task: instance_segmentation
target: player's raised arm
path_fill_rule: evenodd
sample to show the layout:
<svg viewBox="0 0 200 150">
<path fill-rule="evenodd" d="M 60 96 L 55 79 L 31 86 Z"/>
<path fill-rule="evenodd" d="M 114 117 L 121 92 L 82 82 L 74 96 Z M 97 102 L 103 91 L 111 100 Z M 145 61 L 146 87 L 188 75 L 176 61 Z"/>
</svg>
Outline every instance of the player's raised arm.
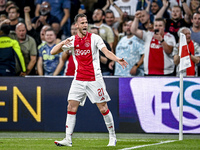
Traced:
<svg viewBox="0 0 200 150">
<path fill-rule="evenodd" d="M 122 58 L 118 58 L 115 54 L 110 51 L 105 47 L 104 48 L 103 46 L 102 51 L 105 55 L 106 57 L 110 59 L 119 63 L 123 68 L 127 66 L 129 64 Z"/>
<path fill-rule="evenodd" d="M 52 48 L 54 49 L 51 50 L 51 54 L 53 55 L 57 54 L 64 51 L 63 50 L 62 48 L 64 44 L 65 45 L 65 49 L 68 50 L 71 48 L 72 42 L 71 44 L 72 39 L 67 39 L 61 42 Z"/>
</svg>

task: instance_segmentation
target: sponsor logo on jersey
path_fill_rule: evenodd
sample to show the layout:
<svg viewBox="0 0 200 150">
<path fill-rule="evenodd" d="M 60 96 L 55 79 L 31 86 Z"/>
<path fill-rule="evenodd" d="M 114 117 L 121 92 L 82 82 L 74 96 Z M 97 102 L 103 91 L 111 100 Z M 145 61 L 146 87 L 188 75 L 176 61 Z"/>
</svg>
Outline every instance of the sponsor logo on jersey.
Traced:
<svg viewBox="0 0 200 150">
<path fill-rule="evenodd" d="M 149 46 L 152 48 L 158 49 L 163 46 L 159 45 L 158 45 L 154 43 L 153 43 Z"/>
<path fill-rule="evenodd" d="M 85 55 L 90 54 L 91 50 L 87 49 L 89 50 L 84 50 L 76 49 L 75 52 L 76 57 L 77 56 L 81 55 Z"/>
</svg>

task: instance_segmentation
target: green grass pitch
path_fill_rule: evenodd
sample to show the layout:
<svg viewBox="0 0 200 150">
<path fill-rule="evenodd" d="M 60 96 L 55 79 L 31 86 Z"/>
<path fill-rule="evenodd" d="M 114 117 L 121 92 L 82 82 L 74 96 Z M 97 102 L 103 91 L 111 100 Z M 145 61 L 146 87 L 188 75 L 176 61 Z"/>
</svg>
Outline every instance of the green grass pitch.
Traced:
<svg viewBox="0 0 200 150">
<path fill-rule="evenodd" d="M 182 141 L 178 141 L 178 134 L 127 134 L 117 133 L 117 137 L 118 141 L 116 147 L 107 147 L 108 141 L 108 133 L 73 133 L 73 147 L 59 147 L 54 144 L 54 140 L 62 140 L 66 133 L 44 132 L 0 132 L 0 150 L 61 150 L 65 149 L 66 150 L 129 150 L 133 149 L 146 150 L 200 150 L 200 135 L 184 135 Z"/>
</svg>

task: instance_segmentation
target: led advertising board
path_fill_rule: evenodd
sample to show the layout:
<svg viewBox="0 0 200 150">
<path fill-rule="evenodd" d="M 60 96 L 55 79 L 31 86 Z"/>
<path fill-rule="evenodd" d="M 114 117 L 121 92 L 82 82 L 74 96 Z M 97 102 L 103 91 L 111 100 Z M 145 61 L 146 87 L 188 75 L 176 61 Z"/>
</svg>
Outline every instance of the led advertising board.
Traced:
<svg viewBox="0 0 200 150">
<path fill-rule="evenodd" d="M 119 84 L 124 84 L 126 79 L 130 85 L 127 85 L 127 90 L 119 90 L 119 108 L 122 109 L 126 104 L 126 111 L 119 110 L 121 116 L 125 117 L 126 112 L 127 117 L 132 115 L 127 113 L 129 110 L 134 115 L 138 115 L 136 119 L 138 118 L 141 126 L 143 130 L 147 133 L 179 133 L 179 95 L 180 91 L 179 84 L 179 78 L 167 78 L 131 78 L 119 79 Z M 184 78 L 183 99 L 183 133 L 200 133 L 200 78 Z M 124 97 L 129 100 L 124 104 Z"/>
</svg>

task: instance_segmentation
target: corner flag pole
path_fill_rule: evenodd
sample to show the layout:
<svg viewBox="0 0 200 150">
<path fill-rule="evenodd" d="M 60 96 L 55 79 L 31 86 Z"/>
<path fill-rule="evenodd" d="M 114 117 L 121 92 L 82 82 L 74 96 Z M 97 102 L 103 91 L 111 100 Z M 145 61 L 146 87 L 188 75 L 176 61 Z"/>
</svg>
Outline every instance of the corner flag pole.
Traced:
<svg viewBox="0 0 200 150">
<path fill-rule="evenodd" d="M 183 73 L 184 72 L 180 71 L 180 88 L 179 103 L 179 140 L 183 140 Z"/>
<path fill-rule="evenodd" d="M 179 50 L 180 62 L 179 66 L 180 78 L 180 92 L 179 99 L 180 97 L 179 102 L 179 140 L 183 140 L 183 71 L 188 68 L 191 67 L 191 63 L 189 53 L 189 49 L 187 44 L 186 37 L 183 33 L 180 33 L 180 39 Z"/>
</svg>

